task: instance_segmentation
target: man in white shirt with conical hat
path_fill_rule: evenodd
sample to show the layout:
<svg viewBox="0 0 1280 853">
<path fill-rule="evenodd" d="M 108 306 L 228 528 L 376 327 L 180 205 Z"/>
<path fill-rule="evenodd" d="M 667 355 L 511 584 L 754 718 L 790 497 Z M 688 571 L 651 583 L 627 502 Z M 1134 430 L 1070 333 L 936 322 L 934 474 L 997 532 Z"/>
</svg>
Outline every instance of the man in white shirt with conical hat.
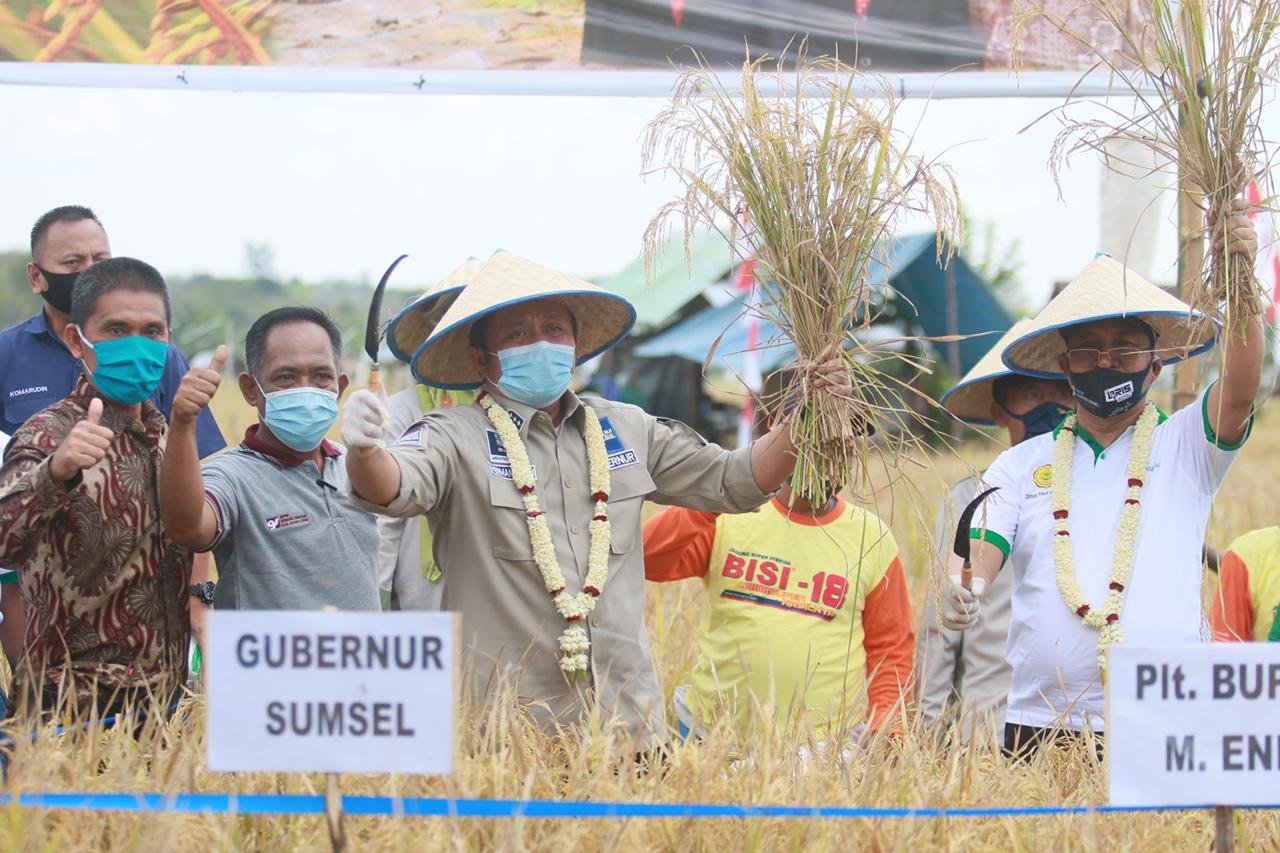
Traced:
<svg viewBox="0 0 1280 853">
<path fill-rule="evenodd" d="M 967 742 L 972 733 L 991 731 L 999 741 L 1003 733 L 1005 705 L 1012 677 L 1005 655 L 1011 611 L 1012 572 L 999 574 L 983 593 L 982 619 L 966 631 L 954 631 L 940 623 L 938 594 L 945 586 L 959 514 L 978 495 L 982 476 L 977 473 L 955 484 L 937 512 L 934 535 L 935 581 L 927 586 L 924 610 L 918 635 L 916 697 L 922 718 L 931 725 L 939 721 L 953 722 L 962 741 Z M 1067 382 L 1040 378 L 1009 370 L 1000 359 L 1005 348 L 1033 328 L 1032 320 L 1019 320 L 939 402 L 952 415 L 967 424 L 998 427 L 1006 431 L 1011 447 L 1053 430 L 1074 405 Z"/>
<path fill-rule="evenodd" d="M 393 605 L 400 610 L 439 610 L 443 589 L 443 570 L 435 557 L 430 529 L 419 516 L 395 517 L 379 515 L 379 584 L 385 610 Z M 483 265 L 483 261 L 471 257 L 396 315 L 388 325 L 386 335 L 388 347 L 396 358 L 409 365 L 414 364 L 414 357 L 458 295 Z M 472 391 L 437 389 L 416 380 L 414 385 L 391 396 L 386 402 L 388 419 L 383 436 L 384 443 L 390 445 L 402 436 L 410 426 L 431 410 L 471 404 L 476 396 Z"/>
<path fill-rule="evenodd" d="M 708 443 L 682 424 L 652 417 L 634 406 L 597 399 L 583 401 L 567 389 L 573 367 L 604 352 L 628 333 L 636 312 L 623 298 L 505 251 L 490 258 L 458 297 L 413 360 L 417 378 L 445 389 L 482 389 L 475 404 L 428 413 L 389 448 L 380 446 L 387 413 L 376 396 L 364 391 L 352 396 L 344 412 L 343 438 L 358 451 L 349 465 L 353 498 L 374 512 L 396 516 L 425 514 L 445 569 L 442 607 L 463 614 L 464 660 L 472 675 L 470 697 L 474 705 L 494 701 L 497 683 L 513 677 L 514 694 L 545 728 L 588 720 L 596 699 L 605 718 L 618 716 L 640 749 L 668 740 L 663 702 L 644 625 L 644 568 L 639 534 L 644 500 L 718 512 L 742 512 L 760 506 L 792 471 L 796 460 L 789 425 L 781 425 L 749 446 L 729 452 Z M 845 397 L 852 391 L 849 376 L 838 364 L 807 365 L 810 385 Z"/>
<path fill-rule="evenodd" d="M 1013 573 L 1013 610 L 1007 652 L 1013 678 L 1006 715 L 1005 748 L 1010 755 L 1025 755 L 1045 741 L 1104 729 L 1104 675 L 1108 648 L 1116 642 L 1175 643 L 1208 639 L 1201 603 L 1202 549 L 1212 499 L 1249 432 L 1265 347 L 1262 319 L 1234 309 L 1222 334 L 1222 375 L 1193 403 L 1168 417 L 1145 397 L 1166 364 L 1210 350 L 1216 328 L 1187 306 L 1108 257 L 1096 257 L 1034 320 L 1035 327 L 1004 350 L 1005 365 L 1033 375 L 1068 379 L 1078 407 L 1054 432 L 1005 450 L 985 473 L 984 486 L 998 487 L 974 523 L 972 590 L 963 587 L 956 557 L 943 599 L 943 624 L 963 631 L 977 622 L 985 589 L 1002 568 Z M 1251 269 L 1258 241 L 1247 216 L 1238 211 L 1227 225 L 1228 252 Z"/>
</svg>

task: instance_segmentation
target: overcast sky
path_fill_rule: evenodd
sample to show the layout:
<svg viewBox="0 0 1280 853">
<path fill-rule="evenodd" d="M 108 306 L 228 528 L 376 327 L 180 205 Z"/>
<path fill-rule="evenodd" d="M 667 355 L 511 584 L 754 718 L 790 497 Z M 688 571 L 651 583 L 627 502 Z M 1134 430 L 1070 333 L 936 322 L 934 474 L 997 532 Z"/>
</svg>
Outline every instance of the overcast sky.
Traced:
<svg viewBox="0 0 1280 853">
<path fill-rule="evenodd" d="M 594 277 L 618 271 L 637 255 L 644 226 L 674 188 L 640 176 L 640 133 L 662 103 L 653 99 L 225 93 L 0 86 L 0 112 L 9 119 L 0 141 L 6 203 L 0 206 L 0 248 L 25 249 L 30 225 L 39 212 L 63 203 L 92 205 L 107 225 L 114 251 L 147 259 L 166 272 L 244 273 L 246 242 L 270 244 L 278 274 L 314 280 L 332 277 L 375 278 L 400 252 L 410 252 L 396 283 L 426 284 L 467 257 L 505 248 L 574 274 Z M 1099 164 L 1085 156 L 1071 169 L 1061 200 L 1045 163 L 1056 127 L 1050 120 L 1021 135 L 1018 131 L 1056 102 L 1022 99 L 912 102 L 902 111 L 903 125 L 919 121 L 916 143 L 924 154 L 947 152 L 972 217 L 994 221 L 999 242 L 1020 241 L 1026 302 L 1035 308 L 1044 302 L 1053 280 L 1072 277 L 1098 249 Z M 1164 226 L 1155 277 L 1172 280 L 1174 231 Z"/>
</svg>

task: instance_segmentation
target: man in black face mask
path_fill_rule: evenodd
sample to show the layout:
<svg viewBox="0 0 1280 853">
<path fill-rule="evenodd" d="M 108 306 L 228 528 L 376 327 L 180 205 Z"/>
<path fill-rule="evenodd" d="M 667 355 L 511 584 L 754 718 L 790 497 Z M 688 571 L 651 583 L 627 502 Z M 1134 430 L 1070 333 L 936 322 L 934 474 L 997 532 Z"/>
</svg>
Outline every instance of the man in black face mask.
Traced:
<svg viewBox="0 0 1280 853">
<path fill-rule="evenodd" d="M 938 593 L 945 587 L 947 558 L 951 553 L 957 515 L 979 492 L 982 475 L 973 475 L 953 484 L 936 517 L 934 544 L 936 580 L 926 589 L 925 604 L 918 634 L 916 700 L 925 723 L 954 722 L 961 740 L 967 742 L 973 732 L 999 734 L 1003 729 L 1003 711 L 1012 677 L 1005 656 L 1011 608 L 1011 573 L 1001 573 L 983 594 L 983 619 L 967 633 L 950 629 L 940 623 Z M 999 427 L 1006 430 L 1011 447 L 1053 431 L 1074 405 L 1069 386 L 1064 381 L 1039 378 L 1011 371 L 999 360 L 1004 348 L 1032 328 L 1031 320 L 1019 321 L 940 401 L 947 411 L 966 423 Z"/>
<path fill-rule="evenodd" d="M 31 261 L 27 267 L 27 282 L 33 293 L 44 299 L 42 310 L 23 322 L 0 332 L 0 431 L 12 434 L 33 414 L 70 394 L 81 374 L 81 365 L 62 342 L 63 331 L 69 322 L 72 289 L 79 274 L 93 263 L 113 256 L 104 227 L 91 209 L 76 204 L 51 209 L 36 220 L 30 235 Z M 175 394 L 189 366 L 181 352 L 170 344 L 161 382 L 150 399 L 168 419 Z M 203 458 L 226 446 L 211 414 L 206 411 L 198 427 L 199 450 Z"/>
<path fill-rule="evenodd" d="M 1067 378 L 1079 407 L 1048 437 L 1010 448 L 985 472 L 984 484 L 1001 489 L 989 498 L 973 527 L 973 588 L 962 584 L 959 558 L 954 558 L 940 608 L 946 626 L 966 631 L 977 624 L 984 591 L 1007 560 L 1013 569 L 1013 610 L 1006 654 L 1013 670 L 1005 728 L 1005 751 L 1021 756 L 1046 741 L 1104 732 L 1104 679 L 1112 647 L 1119 643 L 1155 645 L 1202 641 L 1202 549 L 1212 500 L 1249 433 L 1254 400 L 1259 388 L 1265 340 L 1260 300 L 1230 305 L 1220 330 L 1186 305 L 1104 255 L 1095 259 L 1034 319 L 1034 327 L 1011 344 L 1001 356 L 1006 365 L 1034 375 Z M 1146 397 L 1166 364 L 1207 351 L 1221 332 L 1221 372 L 1195 402 L 1168 416 Z M 1258 242 L 1244 203 L 1238 203 L 1212 251 L 1237 270 L 1252 270 Z"/>
</svg>

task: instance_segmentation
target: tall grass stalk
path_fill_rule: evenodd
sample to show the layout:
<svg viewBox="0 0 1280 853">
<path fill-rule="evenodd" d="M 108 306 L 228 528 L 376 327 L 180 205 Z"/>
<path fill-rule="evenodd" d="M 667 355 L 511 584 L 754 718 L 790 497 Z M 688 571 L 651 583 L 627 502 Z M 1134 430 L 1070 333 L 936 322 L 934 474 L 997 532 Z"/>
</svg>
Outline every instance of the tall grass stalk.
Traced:
<svg viewBox="0 0 1280 853">
<path fill-rule="evenodd" d="M 911 138 L 894 127 L 900 101 L 889 82 L 827 58 L 807 59 L 801 51 L 790 71 L 764 58 L 744 63 L 738 84 L 730 88 L 704 65 L 684 70 L 677 81 L 670 104 L 648 127 L 643 147 L 646 169 L 675 177 L 684 194 L 660 208 L 645 235 L 648 262 L 675 220 L 683 226 L 686 240 L 696 229 L 717 229 L 745 256 L 755 256 L 762 297 L 755 311 L 778 326 L 796 349 L 799 403 L 790 412 L 798 454 L 795 480 L 802 491 L 815 491 L 826 480 L 851 486 L 863 482 L 872 441 L 861 424 L 889 421 L 894 441 L 912 441 L 901 408 L 901 389 L 893 388 L 884 359 L 893 357 L 862 342 L 887 294 L 867 282 L 873 258 L 887 262 L 891 239 L 906 217 L 924 213 L 937 224 L 939 260 L 948 261 L 961 236 L 958 190 L 948 168 L 910 154 Z M 843 361 L 854 381 L 854 397 L 848 400 L 812 387 L 813 366 L 834 360 Z"/>
</svg>

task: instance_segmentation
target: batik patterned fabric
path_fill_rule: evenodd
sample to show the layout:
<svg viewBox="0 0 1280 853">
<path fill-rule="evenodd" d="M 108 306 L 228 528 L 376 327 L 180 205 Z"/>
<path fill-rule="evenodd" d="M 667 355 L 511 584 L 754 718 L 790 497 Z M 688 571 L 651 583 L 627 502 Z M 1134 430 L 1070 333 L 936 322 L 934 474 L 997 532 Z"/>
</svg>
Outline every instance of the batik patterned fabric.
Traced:
<svg viewBox="0 0 1280 853">
<path fill-rule="evenodd" d="M 192 554 L 163 534 L 158 511 L 157 481 L 166 438 L 165 418 L 149 401 L 142 404 L 141 421 L 134 420 L 125 408 L 107 403 L 100 423 L 116 433 L 105 459 L 64 485 L 50 476 L 50 458 L 75 425 L 85 419 L 96 390 L 83 377 L 69 396 L 32 416 L 11 438 L 0 474 L 0 563 L 20 570 L 23 602 L 28 621 L 24 672 L 44 673 L 35 689 L 53 693 L 63 688 L 81 711 L 106 707 L 118 691 L 170 698 L 183 681 L 190 635 L 187 592 Z M 19 692 L 30 686 L 17 683 Z"/>
</svg>

